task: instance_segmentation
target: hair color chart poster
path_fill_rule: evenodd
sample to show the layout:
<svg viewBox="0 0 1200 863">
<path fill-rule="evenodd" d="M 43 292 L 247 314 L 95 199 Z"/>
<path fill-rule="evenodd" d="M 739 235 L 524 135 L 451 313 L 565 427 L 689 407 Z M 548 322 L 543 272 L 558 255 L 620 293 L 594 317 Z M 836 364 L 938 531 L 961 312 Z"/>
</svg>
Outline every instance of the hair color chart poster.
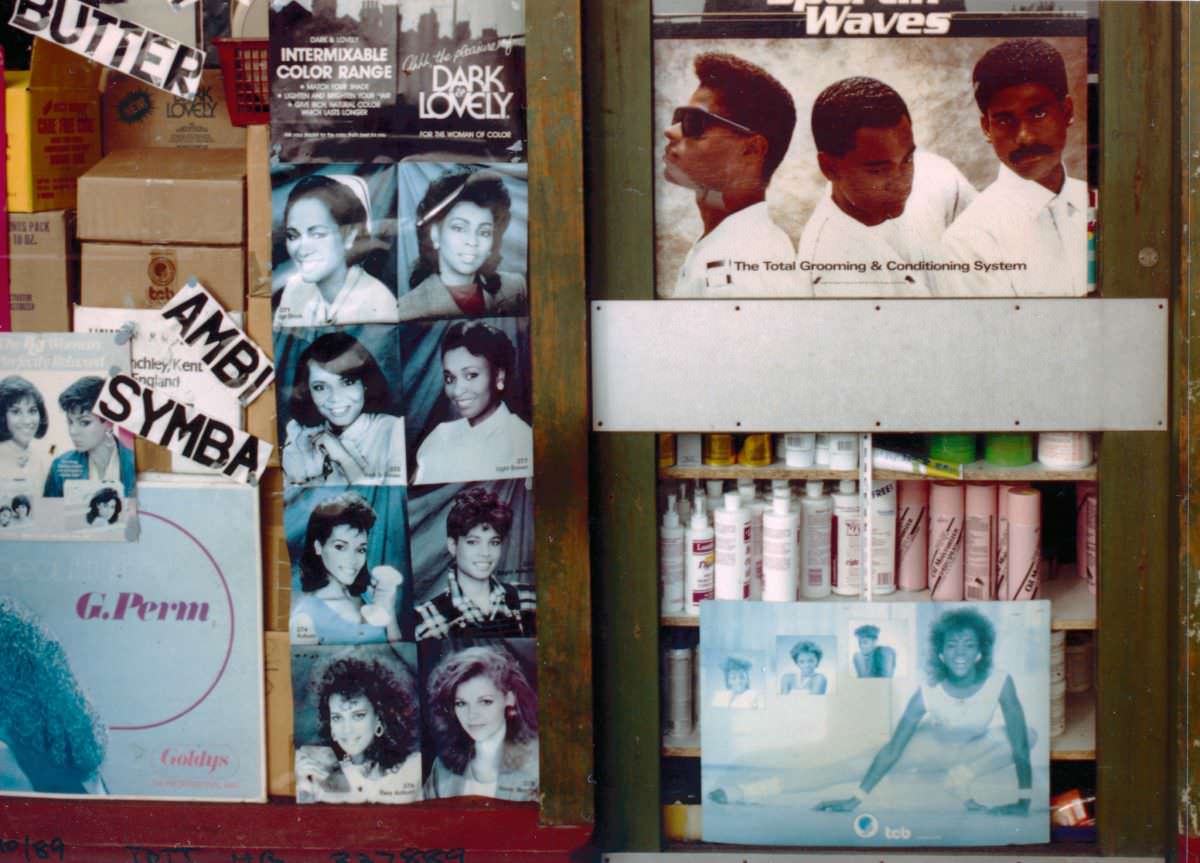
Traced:
<svg viewBox="0 0 1200 863">
<path fill-rule="evenodd" d="M 271 7 L 272 137 L 284 160 L 303 163 L 391 161 L 415 154 L 423 157 L 465 155 L 517 162 L 525 160 L 525 0 L 507 0 L 503 3 L 460 3 L 453 0 L 418 0 L 401 4 L 379 0 L 273 0 Z"/>
<path fill-rule="evenodd" d="M 1084 14 L 980 14 L 964 9 L 809 3 L 782 9 L 763 0 L 733 5 L 711 3 L 682 15 L 677 2 L 658 0 L 654 25 L 654 98 L 656 293 L 662 298 L 1086 296 L 1095 286 L 1088 264 L 1088 237 L 1094 218 L 1088 183 L 1088 20 Z"/>
<path fill-rule="evenodd" d="M 111 334 L 29 334 L 0 334 L 0 540 L 63 540 L 124 542 L 136 539 L 136 472 L 132 437 L 91 413 L 111 371 L 128 372 L 131 363 L 129 343 L 119 344 Z"/>
<path fill-rule="evenodd" d="M 530 377 L 529 319 L 523 317 L 443 320 L 425 324 L 401 324 L 401 351 L 404 357 L 403 394 L 410 454 L 409 481 L 412 486 L 533 476 Z"/>
<path fill-rule="evenodd" d="M 406 455 L 405 426 L 399 384 L 403 377 L 397 327 L 382 325 L 363 326 L 281 330 L 275 332 L 274 345 L 281 464 L 286 485 L 295 486 L 330 485 L 403 485 L 406 481 Z"/>
<path fill-rule="evenodd" d="M 398 269 L 400 276 L 398 319 L 404 321 L 477 316 L 527 315 L 528 311 L 528 165 L 503 163 L 477 164 L 413 161 L 398 165 L 399 207 Z"/>
<path fill-rule="evenodd" d="M 312 326 L 397 322 L 396 295 L 396 183 L 394 166 L 354 165 L 307 166 L 283 165 L 273 169 L 273 249 L 272 288 L 275 329 Z"/>
<path fill-rule="evenodd" d="M 265 802 L 264 709 L 258 492 L 245 484 L 212 480 L 201 482 L 175 480 L 140 483 L 140 540 L 129 544 L 17 543 L 7 545 L 0 561 L 0 628 L 5 649 L 5 696 L 0 702 L 0 793 L 77 795 Z"/>
<path fill-rule="evenodd" d="M 284 524 L 293 574 L 289 628 L 292 644 L 355 644 L 412 640 L 412 592 L 405 513 L 406 488 L 398 486 L 369 486 L 292 489 L 285 497 Z"/>
<path fill-rule="evenodd" d="M 1042 601 L 969 603 L 774 603 L 710 601 L 701 604 L 701 700 L 703 831 L 704 841 L 788 845 L 873 846 L 952 846 L 1044 843 L 1049 840 L 1049 603 Z"/>
<path fill-rule="evenodd" d="M 408 510 L 416 601 L 416 638 L 530 637 L 536 634 L 536 597 L 533 562 L 533 499 L 531 478 L 511 480 L 415 487 L 409 497 Z"/>
<path fill-rule="evenodd" d="M 422 688 L 422 704 L 426 730 L 423 739 L 426 776 L 424 787 L 425 800 L 478 795 L 513 801 L 535 801 L 539 799 L 539 739 L 536 641 L 532 639 L 442 639 L 418 643 Z"/>
<path fill-rule="evenodd" d="M 421 714 L 415 645 L 395 643 L 353 646 L 292 646 L 296 796 L 299 803 L 362 803 L 405 804 L 422 800 Z"/>
</svg>

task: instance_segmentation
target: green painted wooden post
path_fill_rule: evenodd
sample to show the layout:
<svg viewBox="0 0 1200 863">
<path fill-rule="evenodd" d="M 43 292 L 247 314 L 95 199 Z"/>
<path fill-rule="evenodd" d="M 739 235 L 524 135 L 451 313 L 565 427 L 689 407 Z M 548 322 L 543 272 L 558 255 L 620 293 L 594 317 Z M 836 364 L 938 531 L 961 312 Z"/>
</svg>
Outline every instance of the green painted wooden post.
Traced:
<svg viewBox="0 0 1200 863">
<path fill-rule="evenodd" d="M 592 548 L 596 608 L 597 782 L 598 842 L 607 849 L 659 850 L 661 841 L 659 681 L 655 514 L 655 459 L 653 434 L 598 434 L 592 439 Z M 650 0 L 594 1 L 586 4 L 584 28 L 587 69 L 586 115 L 589 187 L 588 287 L 593 305 L 610 299 L 653 299 L 653 259 L 650 52 Z"/>
<path fill-rule="evenodd" d="M 1175 727 L 1170 711 L 1177 614 L 1174 557 L 1169 549 L 1176 519 L 1172 508 L 1172 438 L 1164 432 L 1108 432 L 1103 435 L 1100 469 L 1100 584 L 1098 620 L 1097 802 L 1101 851 L 1107 854 L 1164 854 L 1175 825 L 1170 763 Z M 1176 139 L 1177 30 L 1180 10 L 1175 4 L 1101 4 L 1101 179 L 1099 268 L 1104 297 L 1161 298 L 1168 307 L 1177 278 L 1178 218 Z"/>
<path fill-rule="evenodd" d="M 594 816 L 593 789 L 589 782 L 593 762 L 591 617 L 588 535 L 586 298 L 585 294 L 582 135 L 582 74 L 580 0 L 529 0 L 526 9 L 530 195 L 531 338 L 533 345 L 535 560 L 538 579 L 538 614 L 542 824 L 589 824 Z"/>
</svg>

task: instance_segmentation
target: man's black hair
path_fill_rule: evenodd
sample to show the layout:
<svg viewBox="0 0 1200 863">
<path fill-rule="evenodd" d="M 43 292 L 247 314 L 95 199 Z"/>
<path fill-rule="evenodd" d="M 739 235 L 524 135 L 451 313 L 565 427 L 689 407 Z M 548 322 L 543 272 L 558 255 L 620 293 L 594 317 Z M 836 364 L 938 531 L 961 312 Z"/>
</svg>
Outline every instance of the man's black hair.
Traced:
<svg viewBox="0 0 1200 863">
<path fill-rule="evenodd" d="M 1030 83 L 1040 84 L 1048 88 L 1061 102 L 1069 93 L 1065 64 L 1061 53 L 1046 41 L 1039 39 L 1016 39 L 1004 42 L 987 51 L 976 63 L 972 77 L 975 98 L 980 111 L 985 114 L 992 99 L 999 91 L 1009 87 Z"/>
<path fill-rule="evenodd" d="M 763 167 L 763 182 L 767 182 L 782 161 L 791 141 L 796 121 L 795 105 L 791 95 L 781 83 L 759 66 L 727 53 L 710 52 L 699 55 L 694 62 L 694 68 L 701 85 L 714 91 L 720 97 L 721 115 L 761 134 L 767 140 L 768 148 Z"/>
<path fill-rule="evenodd" d="M 813 136 L 817 150 L 841 158 L 854 149 L 856 134 L 860 128 L 891 128 L 910 115 L 905 102 L 893 88 L 873 78 L 859 76 L 840 80 L 824 89 L 818 96 L 813 106 L 811 122 Z"/>
</svg>

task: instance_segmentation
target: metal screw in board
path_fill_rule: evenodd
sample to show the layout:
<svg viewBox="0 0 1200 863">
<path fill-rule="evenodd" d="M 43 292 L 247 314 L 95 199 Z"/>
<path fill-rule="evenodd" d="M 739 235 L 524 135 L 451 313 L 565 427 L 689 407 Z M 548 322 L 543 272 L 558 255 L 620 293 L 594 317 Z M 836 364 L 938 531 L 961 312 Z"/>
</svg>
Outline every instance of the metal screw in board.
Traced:
<svg viewBox="0 0 1200 863">
<path fill-rule="evenodd" d="M 1144 247 L 1139 251 L 1138 256 L 1139 263 L 1144 267 L 1149 268 L 1154 266 L 1158 263 L 1159 256 L 1156 250 L 1150 247 Z"/>
</svg>

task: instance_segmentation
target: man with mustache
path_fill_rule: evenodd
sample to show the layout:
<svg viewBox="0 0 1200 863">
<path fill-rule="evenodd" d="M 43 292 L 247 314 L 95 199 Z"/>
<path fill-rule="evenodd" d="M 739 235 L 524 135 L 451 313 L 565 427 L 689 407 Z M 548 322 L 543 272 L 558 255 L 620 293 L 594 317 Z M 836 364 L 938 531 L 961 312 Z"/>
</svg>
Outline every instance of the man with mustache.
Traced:
<svg viewBox="0 0 1200 863">
<path fill-rule="evenodd" d="M 1001 163 L 997 178 L 946 232 L 944 242 L 954 257 L 972 267 L 955 295 L 986 296 L 1085 296 L 1088 291 L 1086 243 L 1087 217 L 1087 187 L 1084 181 L 1067 177 L 1061 157 L 1074 116 L 1064 61 L 1058 50 L 1041 39 L 1020 39 L 1003 42 L 984 54 L 974 67 L 973 80 L 981 127 Z M 981 270 L 977 262 L 1018 266 Z"/>
<path fill-rule="evenodd" d="M 659 292 L 673 298 L 795 296 L 794 249 L 791 239 L 770 217 L 765 197 L 767 187 L 790 144 L 796 117 L 792 97 L 776 79 L 760 67 L 727 53 L 704 53 L 695 58 L 694 68 L 699 84 L 687 104 L 676 108 L 665 134 L 667 143 L 663 159 L 664 178 L 669 182 L 693 190 L 704 230 L 688 253 L 674 287 Z"/>
<path fill-rule="evenodd" d="M 923 268 L 924 263 L 941 263 L 940 236 L 978 194 L 952 162 L 915 146 L 911 116 L 902 97 L 889 85 L 869 77 L 851 77 L 836 82 L 819 93 L 812 110 L 811 122 L 819 169 L 830 184 L 803 230 L 797 256 L 797 269 L 803 295 L 822 297 L 927 297 L 933 295 L 936 270 Z"/>
</svg>

